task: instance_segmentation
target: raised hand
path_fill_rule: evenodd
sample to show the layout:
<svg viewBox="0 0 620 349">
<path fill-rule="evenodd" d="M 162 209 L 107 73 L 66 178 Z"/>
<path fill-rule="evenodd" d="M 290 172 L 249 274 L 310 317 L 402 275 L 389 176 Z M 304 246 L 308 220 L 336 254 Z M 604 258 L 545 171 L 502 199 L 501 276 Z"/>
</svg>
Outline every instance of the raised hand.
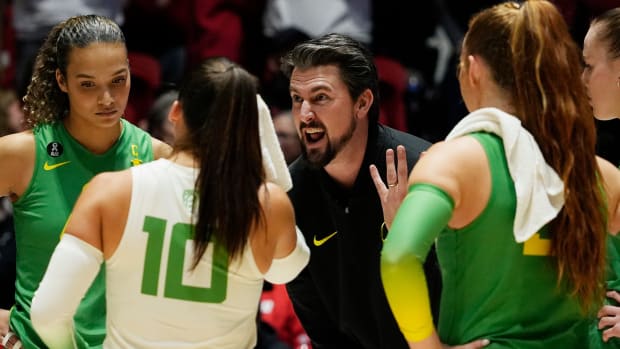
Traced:
<svg viewBox="0 0 620 349">
<path fill-rule="evenodd" d="M 377 168 L 374 164 L 370 166 L 370 173 L 381 201 L 384 219 L 387 228 L 390 227 L 397 210 L 402 202 L 407 193 L 408 181 L 408 173 L 406 153 L 404 146 L 400 145 L 397 148 L 397 161 L 395 162 L 394 150 L 389 148 L 386 152 L 386 183 L 384 183 Z"/>
</svg>

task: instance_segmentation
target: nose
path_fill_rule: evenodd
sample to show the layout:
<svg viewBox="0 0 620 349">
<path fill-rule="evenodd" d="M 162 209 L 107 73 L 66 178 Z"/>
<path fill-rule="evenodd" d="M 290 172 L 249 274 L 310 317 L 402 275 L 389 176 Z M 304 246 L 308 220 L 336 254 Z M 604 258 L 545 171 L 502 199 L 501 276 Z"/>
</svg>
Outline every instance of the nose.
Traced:
<svg viewBox="0 0 620 349">
<path fill-rule="evenodd" d="M 99 98 L 98 103 L 103 106 L 107 107 L 112 105 L 114 101 L 114 100 L 109 90 L 106 89 L 103 93 Z"/>
<path fill-rule="evenodd" d="M 300 116 L 301 120 L 305 123 L 307 123 L 315 117 L 315 115 L 311 108 L 310 104 L 306 101 L 304 100 L 301 105 L 300 110 Z"/>
</svg>

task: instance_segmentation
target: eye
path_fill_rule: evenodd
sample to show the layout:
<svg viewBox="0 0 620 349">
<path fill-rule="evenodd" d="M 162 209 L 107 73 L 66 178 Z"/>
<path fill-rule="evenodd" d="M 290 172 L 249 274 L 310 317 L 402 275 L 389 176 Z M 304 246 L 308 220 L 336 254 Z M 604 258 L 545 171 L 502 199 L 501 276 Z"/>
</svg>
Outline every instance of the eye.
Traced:
<svg viewBox="0 0 620 349">
<path fill-rule="evenodd" d="M 114 84 L 124 84 L 126 80 L 126 78 L 124 77 L 119 77 L 112 80 L 113 85 Z"/>
<path fill-rule="evenodd" d="M 87 88 L 90 88 L 95 86 L 94 82 L 90 81 L 82 81 L 80 84 L 80 86 Z"/>
<path fill-rule="evenodd" d="M 300 96 L 296 95 L 291 95 L 292 102 L 295 103 L 301 103 L 303 100 Z"/>
<path fill-rule="evenodd" d="M 314 100 L 317 102 L 326 101 L 328 98 L 328 96 L 324 94 L 319 94 L 314 97 Z"/>
</svg>

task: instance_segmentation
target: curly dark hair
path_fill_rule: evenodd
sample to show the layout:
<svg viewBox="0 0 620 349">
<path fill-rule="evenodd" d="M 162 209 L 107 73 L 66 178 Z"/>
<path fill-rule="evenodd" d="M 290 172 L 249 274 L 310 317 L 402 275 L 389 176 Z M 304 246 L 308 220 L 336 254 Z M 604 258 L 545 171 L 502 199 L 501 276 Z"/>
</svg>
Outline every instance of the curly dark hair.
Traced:
<svg viewBox="0 0 620 349">
<path fill-rule="evenodd" d="M 26 127 L 31 128 L 41 124 L 51 123 L 57 120 L 61 120 L 68 114 L 69 102 L 67 94 L 60 90 L 56 80 L 56 69 L 60 71 L 65 76 L 70 52 L 74 48 L 84 48 L 93 43 L 120 43 L 125 44 L 125 38 L 118 24 L 106 17 L 95 15 L 74 16 L 60 23 L 51 30 L 36 57 L 32 78 L 23 99 Z"/>
</svg>

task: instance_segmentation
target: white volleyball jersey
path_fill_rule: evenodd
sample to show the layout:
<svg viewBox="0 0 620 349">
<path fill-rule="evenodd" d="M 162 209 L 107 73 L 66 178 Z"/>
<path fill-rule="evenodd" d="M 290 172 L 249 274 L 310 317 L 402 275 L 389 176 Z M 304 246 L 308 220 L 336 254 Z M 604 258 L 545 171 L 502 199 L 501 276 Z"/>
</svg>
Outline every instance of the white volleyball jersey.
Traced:
<svg viewBox="0 0 620 349">
<path fill-rule="evenodd" d="M 194 184 L 198 170 L 182 166 L 163 159 L 131 168 L 133 185 L 129 214 L 124 233 L 116 251 L 106 262 L 107 312 L 107 335 L 104 348 L 254 348 L 256 341 L 256 317 L 264 276 L 256 266 L 249 242 L 245 248 L 242 256 L 228 263 L 228 255 L 221 245 L 211 241 L 197 268 L 190 272 L 193 258 L 191 207 L 194 195 Z"/>
</svg>

